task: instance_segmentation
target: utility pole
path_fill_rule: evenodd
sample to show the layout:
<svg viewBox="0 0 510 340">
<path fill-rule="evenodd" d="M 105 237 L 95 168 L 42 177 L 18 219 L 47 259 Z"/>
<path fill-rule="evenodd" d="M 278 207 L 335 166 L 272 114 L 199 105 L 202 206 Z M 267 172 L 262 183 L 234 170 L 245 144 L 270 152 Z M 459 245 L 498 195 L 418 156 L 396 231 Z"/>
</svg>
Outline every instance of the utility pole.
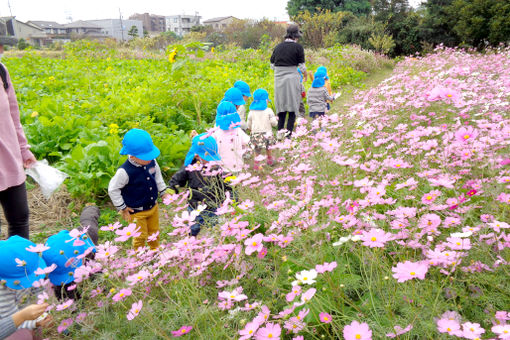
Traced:
<svg viewBox="0 0 510 340">
<path fill-rule="evenodd" d="M 121 31 L 122 41 L 124 41 L 124 28 L 122 20 L 122 16 L 120 8 L 119 9 L 120 23 L 121 27 Z"/>
<path fill-rule="evenodd" d="M 10 3 L 10 1 L 8 0 L 8 5 L 10 12 L 10 13 L 11 18 L 13 16 L 12 13 L 12 9 Z"/>
</svg>

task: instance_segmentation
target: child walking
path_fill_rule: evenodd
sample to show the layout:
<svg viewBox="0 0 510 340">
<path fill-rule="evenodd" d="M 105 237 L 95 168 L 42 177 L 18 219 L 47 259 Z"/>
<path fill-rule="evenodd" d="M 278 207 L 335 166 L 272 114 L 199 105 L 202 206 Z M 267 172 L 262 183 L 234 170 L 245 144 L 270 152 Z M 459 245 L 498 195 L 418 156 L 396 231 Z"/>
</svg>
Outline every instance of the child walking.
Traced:
<svg viewBox="0 0 510 340">
<path fill-rule="evenodd" d="M 122 142 L 123 147 L 120 151 L 120 155 L 128 155 L 128 158 L 110 181 L 108 189 L 109 195 L 114 205 L 121 213 L 126 221 L 135 223 L 140 229 L 141 235 L 133 239 L 133 248 L 144 247 L 149 236 L 159 232 L 159 217 L 157 199 L 160 194 L 163 198 L 170 194 L 165 193 L 166 187 L 160 168 L 155 159 L 160 155 L 160 150 L 153 144 L 150 134 L 140 129 L 132 129 L 126 133 Z M 152 249 L 156 249 L 159 245 L 159 236 L 153 241 L 147 243 Z"/>
<path fill-rule="evenodd" d="M 334 95 L 332 91 L 332 89 L 329 77 L 327 74 L 327 68 L 324 66 L 319 66 L 317 69 L 314 77 L 312 77 L 312 82 L 315 77 L 323 77 L 325 81 L 325 86 L 328 91 L 328 94 L 333 97 Z M 330 101 L 327 101 L 327 111 L 331 110 L 330 109 Z"/>
<path fill-rule="evenodd" d="M 239 80 L 234 83 L 234 88 L 236 88 L 241 91 L 243 98 L 245 102 L 251 97 L 252 97 L 250 88 L 248 84 L 246 82 Z M 237 111 L 240 117 L 241 121 L 241 128 L 245 131 L 247 127 L 246 124 L 246 109 L 244 104 L 237 107 Z"/>
<path fill-rule="evenodd" d="M 327 101 L 333 101 L 334 97 L 329 95 L 327 88 L 325 86 L 325 78 L 316 75 L 313 81 L 312 86 L 309 90 L 307 96 L 307 100 L 309 107 L 309 114 L 312 119 L 322 116 L 324 116 L 327 109 Z"/>
<path fill-rule="evenodd" d="M 181 188 L 188 187 L 190 191 L 188 211 L 196 209 L 201 203 L 207 206 L 195 220 L 195 224 L 191 228 L 191 236 L 197 236 L 204 224 L 214 224 L 217 218 L 215 213 L 218 208 L 225 200 L 227 191 L 232 192 L 232 188 L 225 183 L 221 174 L 221 167 L 208 163 L 221 161 L 216 140 L 211 136 L 203 133 L 193 138 L 191 147 L 186 156 L 184 164 L 178 172 L 174 174 L 169 183 L 169 187 L 176 192 Z"/>
<path fill-rule="evenodd" d="M 267 91 L 263 89 L 258 89 L 253 93 L 254 100 L 250 107 L 250 111 L 248 115 L 247 126 L 251 133 L 250 143 L 252 144 L 255 150 L 255 154 L 257 157 L 264 148 L 266 150 L 267 158 L 267 165 L 273 165 L 274 161 L 269 147 L 274 144 L 274 140 L 272 128 L 277 125 L 277 119 L 272 109 L 268 107 L 269 96 Z M 260 170 L 261 168 L 258 161 L 255 158 L 253 166 L 255 170 Z"/>
<path fill-rule="evenodd" d="M 216 141 L 218 146 L 218 151 L 221 158 L 224 170 L 231 172 L 238 172 L 242 170 L 244 165 L 243 155 L 245 152 L 250 139 L 248 135 L 240 128 L 240 118 L 235 106 L 231 102 L 223 101 L 218 105 L 216 119 L 216 125 L 220 128 L 212 134 Z"/>
</svg>

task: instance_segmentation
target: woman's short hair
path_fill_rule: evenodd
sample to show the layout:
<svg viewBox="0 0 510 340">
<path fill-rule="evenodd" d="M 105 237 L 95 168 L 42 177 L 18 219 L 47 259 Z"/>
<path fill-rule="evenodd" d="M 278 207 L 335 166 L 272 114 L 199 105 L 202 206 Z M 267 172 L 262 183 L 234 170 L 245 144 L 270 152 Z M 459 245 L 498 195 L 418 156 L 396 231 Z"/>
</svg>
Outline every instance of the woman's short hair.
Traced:
<svg viewBox="0 0 510 340">
<path fill-rule="evenodd" d="M 286 36 L 285 34 L 285 39 L 292 39 L 294 40 L 301 37 L 302 35 L 302 33 L 297 24 L 292 24 L 288 26 Z"/>
</svg>

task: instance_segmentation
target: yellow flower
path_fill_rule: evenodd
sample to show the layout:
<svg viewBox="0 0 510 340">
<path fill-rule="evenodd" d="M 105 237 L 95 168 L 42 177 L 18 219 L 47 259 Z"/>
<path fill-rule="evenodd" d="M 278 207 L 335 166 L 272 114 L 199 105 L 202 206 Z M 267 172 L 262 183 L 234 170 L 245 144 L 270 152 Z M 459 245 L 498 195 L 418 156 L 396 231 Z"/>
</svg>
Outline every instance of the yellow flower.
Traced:
<svg viewBox="0 0 510 340">
<path fill-rule="evenodd" d="M 175 48 L 174 48 L 169 55 L 168 59 L 170 63 L 171 63 L 175 62 L 175 58 L 177 54 L 177 52 Z"/>
<path fill-rule="evenodd" d="M 109 125 L 109 133 L 112 134 L 117 134 L 119 130 L 119 126 L 117 124 L 113 123 Z"/>
<path fill-rule="evenodd" d="M 108 84 L 106 83 L 104 83 L 104 87 L 107 88 L 108 86 Z"/>
<path fill-rule="evenodd" d="M 213 53 L 215 52 L 215 48 L 213 46 L 211 49 L 212 54 Z"/>
<path fill-rule="evenodd" d="M 225 183 L 227 183 L 231 182 L 231 181 L 236 179 L 236 176 L 229 176 L 225 178 Z"/>
<path fill-rule="evenodd" d="M 53 76 L 51 76 L 47 79 L 50 81 L 55 81 L 55 77 Z"/>
<path fill-rule="evenodd" d="M 38 112 L 37 111 L 33 111 L 31 115 L 32 118 L 34 118 L 38 116 Z"/>
</svg>

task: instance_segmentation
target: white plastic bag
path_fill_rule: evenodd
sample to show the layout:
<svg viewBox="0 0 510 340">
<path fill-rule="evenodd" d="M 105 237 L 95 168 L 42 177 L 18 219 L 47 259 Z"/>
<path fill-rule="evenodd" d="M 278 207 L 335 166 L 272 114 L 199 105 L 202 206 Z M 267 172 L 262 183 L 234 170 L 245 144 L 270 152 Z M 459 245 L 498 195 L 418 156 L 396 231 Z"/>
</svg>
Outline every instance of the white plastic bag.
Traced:
<svg viewBox="0 0 510 340">
<path fill-rule="evenodd" d="M 25 170 L 26 174 L 32 177 L 40 186 L 42 192 L 45 198 L 49 199 L 52 194 L 63 182 L 68 176 L 67 174 L 53 167 L 49 166 L 47 160 L 45 159 L 41 161 L 38 161 L 31 167 Z"/>
</svg>

